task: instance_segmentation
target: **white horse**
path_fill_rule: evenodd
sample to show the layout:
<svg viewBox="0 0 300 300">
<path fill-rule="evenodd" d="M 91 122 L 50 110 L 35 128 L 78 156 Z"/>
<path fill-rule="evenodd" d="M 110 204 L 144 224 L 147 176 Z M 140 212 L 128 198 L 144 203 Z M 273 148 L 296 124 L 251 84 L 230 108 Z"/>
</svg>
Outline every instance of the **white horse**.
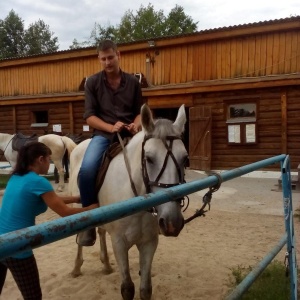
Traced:
<svg viewBox="0 0 300 300">
<path fill-rule="evenodd" d="M 114 253 L 122 280 L 121 293 L 124 300 L 134 299 L 135 287 L 130 275 L 128 251 L 135 244 L 139 250 L 140 272 L 140 298 L 146 300 L 151 299 L 152 292 L 151 273 L 152 262 L 158 243 L 159 232 L 166 236 L 178 236 L 184 225 L 184 220 L 181 210 L 181 198 L 155 207 L 156 215 L 146 211 L 106 224 L 98 229 L 100 240 L 100 259 L 104 266 L 104 271 L 108 273 L 112 272 L 106 246 L 106 231 L 110 234 Z M 134 136 L 126 147 L 126 151 L 133 181 L 139 196 L 160 189 L 184 183 L 184 166 L 188 155 L 181 138 L 186 120 L 184 106 L 180 107 L 175 123 L 165 119 L 153 120 L 151 112 L 146 104 L 141 108 L 141 118 L 143 130 Z M 136 196 L 132 190 L 130 181 L 124 158 L 124 152 L 120 152 L 111 162 L 98 196 L 100 207 Z M 84 153 L 90 140 L 86 140 L 77 146 L 72 153 L 70 159 L 71 170 L 69 183 L 70 193 L 74 195 L 78 194 L 77 177 Z M 74 277 L 81 275 L 81 267 L 83 263 L 82 246 L 78 246 L 78 250 L 74 268 L 71 274 Z"/>
<path fill-rule="evenodd" d="M 71 138 L 64 136 L 59 136 L 55 134 L 49 134 L 38 137 L 38 141 L 43 143 L 49 147 L 52 152 L 51 159 L 56 167 L 58 171 L 59 175 L 59 183 L 57 189 L 59 191 L 63 191 L 64 187 L 64 169 L 62 163 L 62 159 L 66 150 L 68 151 L 69 155 L 73 150 L 76 146 L 76 144 Z M 8 134 L 4 133 L 0 133 L 0 148 L 4 153 L 5 158 L 10 164 L 13 169 L 16 164 L 18 151 L 13 150 L 12 145 L 12 140 L 15 135 Z"/>
</svg>

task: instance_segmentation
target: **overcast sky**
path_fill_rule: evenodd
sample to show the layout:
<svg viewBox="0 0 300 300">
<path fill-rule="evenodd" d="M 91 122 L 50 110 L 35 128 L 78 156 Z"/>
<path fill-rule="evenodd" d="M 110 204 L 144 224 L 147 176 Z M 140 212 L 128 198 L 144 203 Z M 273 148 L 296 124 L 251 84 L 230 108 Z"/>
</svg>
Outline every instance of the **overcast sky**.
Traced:
<svg viewBox="0 0 300 300">
<path fill-rule="evenodd" d="M 177 4 L 183 7 L 186 14 L 192 17 L 193 21 L 198 22 L 198 30 L 209 29 L 277 19 L 300 15 L 300 0 L 252 0 L 248 1 L 242 0 L 179 0 L 175 1 L 167 0 L 162 1 L 158 0 L 146 1 L 100 0 L 96 1 L 86 0 L 0 0 L 0 19 L 5 19 L 12 8 L 24 22 L 26 30 L 28 25 L 41 19 L 46 23 L 58 38 L 60 50 L 67 50 L 75 37 L 79 43 L 88 39 L 95 23 L 95 22 L 105 27 L 110 24 L 115 26 L 120 23 L 121 18 L 128 9 L 132 10 L 135 14 L 142 4 L 146 8 L 150 2 L 153 6 L 155 11 L 163 10 L 166 17 L 171 10 Z"/>
</svg>

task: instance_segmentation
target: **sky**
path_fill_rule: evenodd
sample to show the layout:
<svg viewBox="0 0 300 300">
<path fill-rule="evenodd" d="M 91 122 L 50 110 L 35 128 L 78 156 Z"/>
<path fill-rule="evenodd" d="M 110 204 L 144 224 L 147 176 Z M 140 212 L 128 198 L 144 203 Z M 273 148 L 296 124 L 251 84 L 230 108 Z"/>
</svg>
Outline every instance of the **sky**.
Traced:
<svg viewBox="0 0 300 300">
<path fill-rule="evenodd" d="M 54 33 L 52 37 L 58 37 L 59 50 L 67 50 L 75 38 L 79 42 L 87 41 L 96 22 L 104 27 L 111 25 L 115 26 L 119 24 L 122 17 L 128 10 L 132 10 L 134 14 L 142 6 L 147 7 L 150 2 L 153 6 L 155 11 L 163 10 L 165 16 L 177 5 L 182 6 L 186 15 L 190 16 L 194 22 L 198 22 L 198 31 L 208 29 L 272 20 L 300 15 L 300 0 L 252 0 L 248 1 L 244 0 L 179 0 L 175 1 L 169 0 L 135 1 L 113 0 L 99 0 L 97 1 L 85 0 L 12 0 L 8 1 L 0 0 L 0 19 L 4 20 L 12 9 L 24 22 L 25 30 L 31 24 L 41 19 L 49 26 L 50 31 Z"/>
</svg>

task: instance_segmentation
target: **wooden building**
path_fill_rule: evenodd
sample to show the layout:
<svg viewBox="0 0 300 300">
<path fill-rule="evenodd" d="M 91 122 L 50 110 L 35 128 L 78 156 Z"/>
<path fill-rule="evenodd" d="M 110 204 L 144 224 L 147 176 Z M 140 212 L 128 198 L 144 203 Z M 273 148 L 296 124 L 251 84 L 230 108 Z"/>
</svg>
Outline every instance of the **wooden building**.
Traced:
<svg viewBox="0 0 300 300">
<path fill-rule="evenodd" d="M 291 154 L 292 169 L 296 169 L 300 161 L 300 16 L 283 19 L 201 31 L 196 33 L 124 44 L 119 45 L 122 69 L 131 73 L 143 73 L 148 81 L 149 87 L 143 89 L 143 94 L 156 116 L 174 118 L 180 105 L 185 104 L 188 117 L 187 129 L 185 138 L 189 151 L 191 168 L 204 170 L 215 169 L 230 169 L 283 153 Z M 63 133 L 83 133 L 88 137 L 92 132 L 87 130 L 82 118 L 84 107 L 84 92 L 79 88 L 87 77 L 99 71 L 96 51 L 93 47 L 83 49 L 63 51 L 50 54 L 0 60 L 0 132 L 12 133 L 19 132 L 26 134 L 51 132 L 54 125 L 61 125 Z"/>
</svg>

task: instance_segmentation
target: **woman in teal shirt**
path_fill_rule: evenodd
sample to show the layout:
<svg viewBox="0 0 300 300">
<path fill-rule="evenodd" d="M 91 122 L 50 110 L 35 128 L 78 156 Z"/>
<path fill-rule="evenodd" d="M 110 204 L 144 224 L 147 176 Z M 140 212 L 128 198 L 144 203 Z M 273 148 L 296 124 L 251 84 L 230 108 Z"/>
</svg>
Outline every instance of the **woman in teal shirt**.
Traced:
<svg viewBox="0 0 300 300">
<path fill-rule="evenodd" d="M 78 208 L 70 207 L 65 204 L 76 203 L 80 203 L 80 196 L 60 196 L 55 193 L 53 188 L 49 181 L 39 174 L 47 174 L 50 164 L 50 159 L 51 151 L 44 143 L 36 142 L 24 146 L 19 152 L 16 166 L 8 183 L 2 201 L 2 206 L 0 212 L 0 234 L 6 233 L 35 225 L 35 217 L 40 214 L 46 211 L 48 207 L 61 216 L 66 216 L 89 210 L 99 206 L 95 204 L 82 208 Z M 18 254 L 17 254 L 0 261 L 0 295 L 6 278 L 7 269 L 10 270 L 25 300 L 29 299 L 34 300 L 42 299 L 42 295 L 37 265 L 32 249 Z"/>
</svg>

